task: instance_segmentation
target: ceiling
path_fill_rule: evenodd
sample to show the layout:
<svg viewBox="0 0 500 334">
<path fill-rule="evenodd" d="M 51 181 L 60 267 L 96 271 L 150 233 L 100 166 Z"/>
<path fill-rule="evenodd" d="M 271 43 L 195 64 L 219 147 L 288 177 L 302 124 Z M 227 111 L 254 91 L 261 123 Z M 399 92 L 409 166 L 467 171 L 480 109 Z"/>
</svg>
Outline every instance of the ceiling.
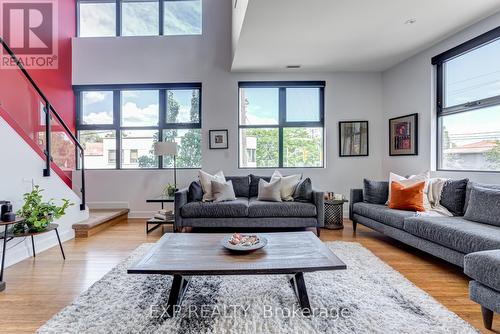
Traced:
<svg viewBox="0 0 500 334">
<path fill-rule="evenodd" d="M 288 71 L 286 65 L 300 65 L 302 71 L 382 71 L 423 50 L 442 39 L 500 10 L 500 0 L 248 0 L 241 27 L 233 41 L 234 53 L 232 67 L 232 71 Z M 417 21 L 412 24 L 404 23 L 413 19 Z"/>
</svg>

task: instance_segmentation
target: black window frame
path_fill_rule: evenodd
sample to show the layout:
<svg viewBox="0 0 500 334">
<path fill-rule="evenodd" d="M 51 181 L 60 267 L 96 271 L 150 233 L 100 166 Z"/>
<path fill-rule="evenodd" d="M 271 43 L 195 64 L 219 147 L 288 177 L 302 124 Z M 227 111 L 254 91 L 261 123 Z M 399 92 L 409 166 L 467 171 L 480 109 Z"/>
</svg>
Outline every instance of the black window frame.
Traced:
<svg viewBox="0 0 500 334">
<path fill-rule="evenodd" d="M 273 169 L 277 168 L 294 169 L 314 169 L 325 168 L 325 162 L 326 158 L 325 151 L 324 103 L 324 90 L 326 85 L 326 81 L 239 81 L 238 86 L 238 169 Z M 322 157 L 321 166 L 306 167 L 288 167 L 283 165 L 284 153 L 283 155 L 284 141 L 283 129 L 287 128 L 322 128 Z M 249 167 L 241 166 L 241 129 L 254 129 L 257 128 L 278 128 L 278 166 L 260 167 Z M 279 105 L 278 124 L 266 125 L 242 125 L 240 117 L 241 97 L 240 88 L 279 88 Z M 295 122 L 286 120 L 286 88 L 319 88 L 319 121 L 315 122 Z"/>
<path fill-rule="evenodd" d="M 478 170 L 448 169 L 442 168 L 442 136 L 441 132 L 442 126 L 442 118 L 446 116 L 462 113 L 493 106 L 500 106 L 500 95 L 495 96 L 473 101 L 469 101 L 463 104 L 445 107 L 445 64 L 446 62 L 496 41 L 500 40 L 500 26 L 487 32 L 433 57 L 430 63 L 436 67 L 436 111 L 437 115 L 436 126 L 436 171 L 442 171 L 465 172 L 494 173 L 500 173 L 500 171 L 490 170 Z"/>
<path fill-rule="evenodd" d="M 91 130 L 110 131 L 114 131 L 116 143 L 116 164 L 115 168 L 92 168 L 92 170 L 168 170 L 173 168 L 163 166 L 163 161 L 162 157 L 158 157 L 158 165 L 154 168 L 121 168 L 122 157 L 121 156 L 121 130 L 155 130 L 159 131 L 158 141 L 163 141 L 163 130 L 192 129 L 202 129 L 202 83 L 197 83 L 173 83 L 151 84 L 132 84 L 74 85 L 73 88 L 75 94 L 76 104 L 76 130 L 78 139 L 80 139 L 80 131 Z M 159 93 L 159 121 L 157 126 L 121 126 L 121 100 L 122 92 L 131 90 L 157 90 Z M 199 122 L 195 123 L 168 123 L 166 119 L 167 103 L 167 90 L 199 90 Z M 91 91 L 113 91 L 113 124 L 84 124 L 82 121 L 83 104 L 82 93 Z M 176 169 L 183 169 L 188 170 L 199 169 L 203 166 L 197 167 L 177 167 Z M 203 139 L 202 137 L 201 148 L 203 148 Z"/>
<path fill-rule="evenodd" d="M 77 37 L 81 37 L 80 34 L 80 3 L 115 3 L 115 21 L 116 25 L 115 30 L 115 36 L 107 36 L 110 37 L 124 37 L 157 36 L 180 36 L 178 35 L 166 35 L 164 32 L 164 3 L 167 1 L 177 2 L 178 1 L 194 1 L 192 0 L 153 0 L 148 2 L 158 1 L 159 7 L 158 34 L 152 35 L 140 35 L 122 36 L 122 3 L 128 1 L 124 0 L 76 0 L 76 31 Z M 179 35 L 182 36 L 199 36 L 203 34 L 203 0 L 199 0 L 202 7 L 201 12 L 201 34 L 195 34 Z M 94 37 L 100 37 L 99 35 Z"/>
</svg>

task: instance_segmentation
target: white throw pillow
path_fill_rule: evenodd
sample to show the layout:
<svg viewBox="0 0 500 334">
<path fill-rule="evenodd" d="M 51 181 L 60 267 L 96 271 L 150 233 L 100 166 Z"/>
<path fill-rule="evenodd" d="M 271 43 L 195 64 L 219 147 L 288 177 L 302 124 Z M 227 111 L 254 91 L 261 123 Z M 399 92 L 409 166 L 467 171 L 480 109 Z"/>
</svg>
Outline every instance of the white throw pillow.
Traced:
<svg viewBox="0 0 500 334">
<path fill-rule="evenodd" d="M 214 202 L 232 201 L 236 200 L 236 198 L 232 182 L 231 180 L 230 180 L 226 182 L 212 181 L 211 183 L 212 187 L 212 191 L 214 199 Z"/>
<path fill-rule="evenodd" d="M 213 175 L 207 173 L 201 170 L 199 172 L 199 178 L 202 188 L 203 192 L 203 196 L 202 200 L 205 202 L 206 201 L 211 201 L 215 198 L 213 198 L 212 190 L 212 186 L 211 182 L 214 181 L 222 182 L 226 182 L 225 176 L 224 175 L 222 171 L 220 171 Z"/>
<path fill-rule="evenodd" d="M 281 180 L 281 190 L 280 188 L 281 196 L 282 201 L 293 201 L 293 197 L 295 190 L 301 179 L 301 175 L 299 174 L 287 176 L 283 176 L 279 171 L 275 170 L 271 178 L 271 182 L 277 180 Z"/>
<path fill-rule="evenodd" d="M 387 204 L 390 202 L 391 196 L 391 185 L 393 181 L 395 181 L 401 184 L 406 187 L 413 185 L 420 182 L 425 182 L 423 200 L 424 207 L 426 211 L 430 210 L 431 206 L 429 202 L 428 195 L 428 188 L 430 176 L 430 171 L 425 172 L 417 175 L 412 175 L 408 177 L 408 178 L 391 172 L 389 179 L 389 194 Z"/>
<path fill-rule="evenodd" d="M 258 200 L 262 201 L 281 202 L 281 179 L 278 179 L 271 182 L 267 182 L 261 178 L 259 181 L 258 190 Z"/>
</svg>

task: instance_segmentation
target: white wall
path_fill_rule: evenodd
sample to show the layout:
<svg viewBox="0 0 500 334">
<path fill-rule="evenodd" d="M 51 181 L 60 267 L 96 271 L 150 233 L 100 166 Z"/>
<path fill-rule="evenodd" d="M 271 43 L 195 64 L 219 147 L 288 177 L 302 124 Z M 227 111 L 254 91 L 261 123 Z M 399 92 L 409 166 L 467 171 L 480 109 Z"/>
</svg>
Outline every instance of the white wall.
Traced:
<svg viewBox="0 0 500 334">
<path fill-rule="evenodd" d="M 387 137 L 383 134 L 381 73 L 310 73 L 296 72 L 275 74 L 271 73 L 230 73 L 232 50 L 231 46 L 232 28 L 231 20 L 232 0 L 205 0 L 203 10 L 203 36 L 160 37 L 80 38 L 73 39 L 73 84 L 161 83 L 184 82 L 202 82 L 203 169 L 212 172 L 222 169 L 226 175 L 245 175 L 251 173 L 270 175 L 273 170 L 238 170 L 238 81 L 249 80 L 325 80 L 325 123 L 326 169 L 289 170 L 284 173 L 301 172 L 312 178 L 314 188 L 341 193 L 348 196 L 349 188 L 362 185 L 362 177 L 382 178 L 382 158 Z M 132 216 L 147 216 L 159 206 L 146 204 L 145 199 L 159 194 L 164 186 L 172 180 L 172 171 L 87 171 L 87 197 L 90 205 L 130 206 Z M 342 120 L 368 120 L 370 127 L 370 156 L 362 158 L 338 158 L 338 122 Z M 208 150 L 208 133 L 209 129 L 229 129 L 229 150 Z M 187 185 L 196 178 L 196 171 L 192 170 L 179 171 L 180 186 Z"/>
<path fill-rule="evenodd" d="M 500 183 L 500 175 L 493 173 L 436 172 L 436 126 L 435 89 L 435 70 L 431 64 L 431 58 L 445 51 L 492 29 L 500 26 L 500 12 L 450 37 L 428 49 L 410 58 L 382 73 L 383 87 L 384 135 L 388 132 L 388 119 L 406 114 L 419 113 L 419 155 L 412 157 L 388 157 L 388 144 L 384 145 L 383 156 L 383 171 L 385 175 L 391 171 L 403 174 L 410 174 L 432 169 L 435 176 L 458 178 L 465 177 L 481 182 Z"/>
<path fill-rule="evenodd" d="M 67 214 L 55 222 L 60 225 L 59 231 L 62 241 L 68 240 L 74 237 L 74 230 L 71 228 L 72 224 L 88 218 L 88 211 L 79 211 L 80 199 L 60 178 L 54 171 L 50 177 L 42 177 L 45 162 L 10 126 L 4 119 L 0 117 L 0 156 L 2 160 L 0 167 L 1 182 L 0 191 L 0 199 L 11 201 L 16 212 L 23 205 L 23 194 L 31 190 L 32 181 L 45 190 L 42 194 L 45 200 L 65 198 L 76 204 L 67 210 Z M 7 243 L 6 264 L 10 265 L 20 261 L 25 258 L 31 256 L 31 239 L 17 238 Z M 57 245 L 57 240 L 55 232 L 50 232 L 35 237 L 35 246 L 37 253 Z"/>
</svg>

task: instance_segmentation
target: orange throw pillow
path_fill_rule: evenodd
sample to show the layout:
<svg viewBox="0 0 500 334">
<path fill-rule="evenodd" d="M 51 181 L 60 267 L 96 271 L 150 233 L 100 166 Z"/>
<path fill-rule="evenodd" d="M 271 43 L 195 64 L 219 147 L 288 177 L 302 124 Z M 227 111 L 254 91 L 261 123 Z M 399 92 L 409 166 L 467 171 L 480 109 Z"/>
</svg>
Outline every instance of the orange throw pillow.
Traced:
<svg viewBox="0 0 500 334">
<path fill-rule="evenodd" d="M 389 208 L 410 211 L 417 211 L 421 212 L 425 211 L 423 200 L 424 193 L 425 181 L 420 182 L 407 187 L 397 182 L 393 181 L 391 184 L 391 196 L 389 204 Z"/>
</svg>

